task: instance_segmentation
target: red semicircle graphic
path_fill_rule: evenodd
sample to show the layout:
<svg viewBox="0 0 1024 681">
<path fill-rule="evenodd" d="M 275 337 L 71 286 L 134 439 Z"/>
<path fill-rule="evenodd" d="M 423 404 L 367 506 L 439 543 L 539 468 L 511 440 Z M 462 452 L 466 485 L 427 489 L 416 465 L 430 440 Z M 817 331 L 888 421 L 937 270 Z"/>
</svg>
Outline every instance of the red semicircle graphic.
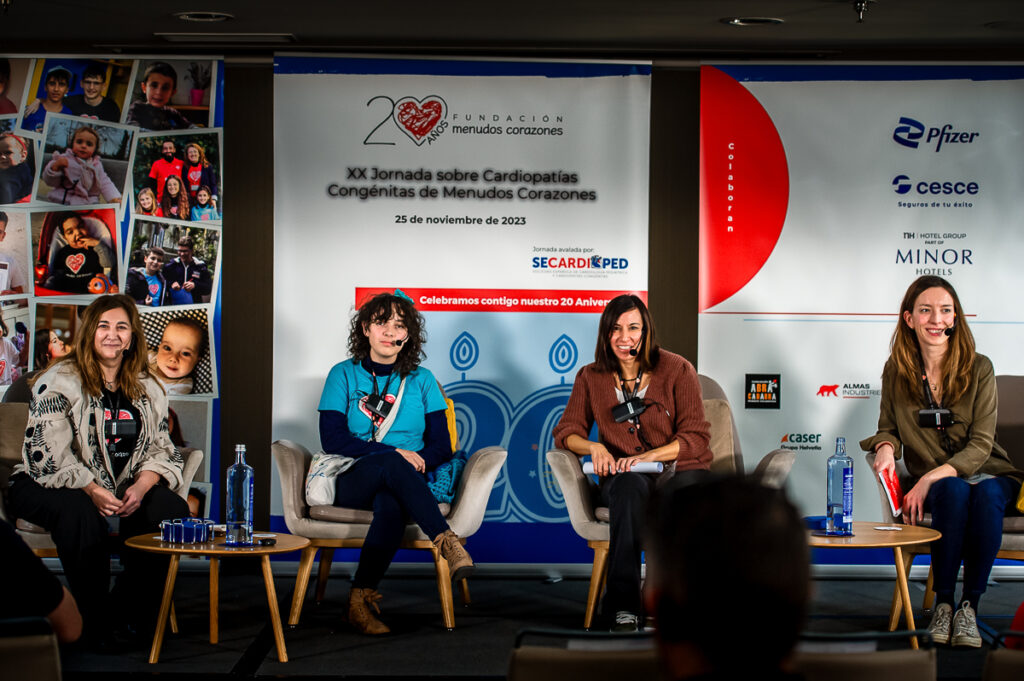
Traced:
<svg viewBox="0 0 1024 681">
<path fill-rule="evenodd" d="M 703 312 L 731 297 L 751 280 L 764 264 L 777 244 L 786 217 L 789 195 L 788 167 L 782 141 L 771 118 L 755 97 L 739 82 L 715 67 L 704 66 L 701 70 L 699 280 L 699 311 Z"/>
</svg>

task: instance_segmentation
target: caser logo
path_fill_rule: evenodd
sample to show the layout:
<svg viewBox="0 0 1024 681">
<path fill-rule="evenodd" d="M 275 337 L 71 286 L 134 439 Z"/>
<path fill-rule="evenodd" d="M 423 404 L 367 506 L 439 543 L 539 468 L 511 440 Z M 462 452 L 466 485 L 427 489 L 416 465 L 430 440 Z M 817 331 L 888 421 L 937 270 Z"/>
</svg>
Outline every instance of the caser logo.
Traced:
<svg viewBox="0 0 1024 681">
<path fill-rule="evenodd" d="M 819 443 L 821 435 L 820 433 L 787 433 L 781 439 L 780 443 Z"/>
<path fill-rule="evenodd" d="M 909 117 L 901 116 L 893 132 L 893 140 L 903 146 L 913 149 L 919 148 L 923 136 L 925 145 L 933 143 L 935 147 L 934 151 L 939 152 L 945 144 L 972 144 L 981 133 L 976 131 L 963 131 L 955 130 L 952 124 L 947 123 L 939 127 L 927 127 L 921 122 Z"/>
<path fill-rule="evenodd" d="M 892 183 L 895 193 L 903 195 L 915 190 L 917 194 L 926 195 L 977 195 L 980 190 L 979 182 L 968 180 L 958 180 L 952 181 L 930 180 L 919 181 L 915 183 L 906 175 L 900 174 L 893 178 Z"/>
</svg>

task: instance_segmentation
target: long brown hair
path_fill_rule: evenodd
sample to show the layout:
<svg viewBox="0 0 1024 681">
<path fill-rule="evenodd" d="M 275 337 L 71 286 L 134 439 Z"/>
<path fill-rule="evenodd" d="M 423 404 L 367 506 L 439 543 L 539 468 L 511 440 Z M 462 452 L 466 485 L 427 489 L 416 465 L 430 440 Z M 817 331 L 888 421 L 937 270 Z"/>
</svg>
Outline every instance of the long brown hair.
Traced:
<svg viewBox="0 0 1024 681">
<path fill-rule="evenodd" d="M 151 375 L 148 366 L 145 337 L 139 314 L 132 298 L 124 294 L 113 294 L 98 297 L 83 311 L 79 328 L 72 342 L 69 353 L 52 364 L 53 366 L 60 362 L 70 362 L 79 373 L 85 393 L 98 397 L 102 394 L 103 380 L 101 368 L 95 352 L 95 336 L 101 316 L 108 311 L 119 308 L 124 310 L 128 316 L 132 334 L 131 346 L 125 350 L 116 384 L 130 400 L 135 401 L 142 397 L 145 392 L 140 378 Z"/>
<path fill-rule="evenodd" d="M 639 369 L 646 373 L 656 368 L 660 355 L 660 347 L 658 346 L 654 324 L 647 307 L 637 295 L 623 294 L 609 301 L 601 315 L 595 351 L 595 362 L 604 372 L 615 373 L 619 371 L 619 363 L 612 350 L 609 339 L 613 328 L 621 315 L 634 309 L 638 310 L 642 319 L 642 336 L 637 356 Z"/>
<path fill-rule="evenodd" d="M 422 347 L 426 340 L 423 318 L 414 306 L 411 300 L 406 297 L 388 293 L 380 293 L 364 302 L 352 319 L 349 340 L 349 353 L 358 362 L 370 355 L 370 344 L 364 328 L 373 323 L 385 324 L 396 312 L 401 316 L 408 333 L 395 362 L 395 368 L 400 376 L 404 377 L 414 370 L 425 357 Z"/>
<path fill-rule="evenodd" d="M 190 216 L 189 211 L 190 203 L 189 205 L 188 191 L 184 183 L 180 177 L 172 175 L 167 178 L 164 187 L 164 191 L 161 199 L 160 206 L 163 217 L 172 218 L 171 209 L 176 203 L 179 210 L 178 216 L 173 219 L 185 220 L 189 220 Z M 166 183 L 172 180 L 177 181 L 179 188 L 178 197 L 172 197 L 170 193 L 167 189 Z"/>
<path fill-rule="evenodd" d="M 949 282 L 939 276 L 927 275 L 915 280 L 907 290 L 901 304 L 898 322 L 890 343 L 890 359 L 898 374 L 897 388 L 903 397 L 914 400 L 921 399 L 923 363 L 920 349 L 916 334 L 905 321 L 905 312 L 913 313 L 914 305 L 920 295 L 930 288 L 942 288 L 952 296 L 955 316 L 953 329 L 942 364 L 942 387 L 943 403 L 948 406 L 956 403 L 965 393 L 971 380 L 975 358 L 975 342 L 955 290 Z"/>
</svg>

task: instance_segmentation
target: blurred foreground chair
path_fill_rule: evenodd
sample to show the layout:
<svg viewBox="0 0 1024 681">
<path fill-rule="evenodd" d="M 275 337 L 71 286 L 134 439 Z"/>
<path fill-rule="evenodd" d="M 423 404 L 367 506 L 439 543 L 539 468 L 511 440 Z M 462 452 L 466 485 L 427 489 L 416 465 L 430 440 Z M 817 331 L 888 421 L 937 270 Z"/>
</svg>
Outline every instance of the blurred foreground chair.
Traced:
<svg viewBox="0 0 1024 681">
<path fill-rule="evenodd" d="M 1001 375 L 996 377 L 999 406 L 996 427 L 996 441 L 1006 450 L 1017 469 L 1024 470 L 1024 376 Z M 1002 539 L 997 558 L 1024 561 L 1024 516 L 1016 514 L 1004 518 Z M 875 480 L 880 498 L 882 523 L 902 523 L 902 517 L 894 517 L 884 489 L 876 475 Z M 904 547 L 903 552 L 907 576 L 917 555 L 930 554 L 930 545 L 922 544 Z M 894 630 L 902 612 L 902 604 L 897 589 L 894 593 L 890 614 L 889 630 Z M 896 471 L 904 492 L 910 489 L 911 478 L 901 457 L 896 463 Z M 934 600 L 933 575 L 929 567 L 923 606 L 926 610 L 931 609 Z M 869 468 L 873 468 L 875 452 L 868 452 L 865 457 Z M 931 527 L 931 515 L 926 513 L 922 525 Z"/>
<path fill-rule="evenodd" d="M 294 626 L 298 623 L 315 554 L 320 550 L 316 598 L 318 604 L 323 598 L 335 548 L 361 548 L 373 516 L 372 511 L 326 506 L 308 507 L 305 497 L 305 483 L 312 457 L 311 453 L 299 444 L 285 440 L 278 440 L 272 444 L 272 452 L 281 480 L 285 523 L 292 534 L 310 539 L 310 545 L 302 552 L 288 625 Z M 439 504 L 440 508 L 450 527 L 463 541 L 477 531 L 482 523 L 491 490 L 508 452 L 500 447 L 492 446 L 480 449 L 469 458 L 459 483 L 453 504 Z M 434 561 L 444 623 L 449 630 L 455 627 L 452 588 L 448 565 L 428 537 L 414 523 L 407 526 L 401 547 L 431 550 Z M 462 580 L 464 602 L 469 603 L 467 580 Z"/>
<path fill-rule="evenodd" d="M 511 655 L 507 677 L 507 681 L 565 681 L 569 679 L 584 679 L 588 681 L 654 681 L 661 678 L 653 637 L 649 634 L 616 634 L 542 629 L 527 629 L 518 633 Z"/>
<path fill-rule="evenodd" d="M 792 659 L 792 669 L 807 681 L 861 681 L 866 678 L 875 681 L 934 681 L 937 677 L 937 651 L 931 646 L 927 631 L 915 631 L 887 632 L 870 632 L 851 634 L 825 634 L 805 633 Z M 925 649 L 912 649 L 878 650 L 878 644 L 881 640 L 910 638 L 919 635 L 925 642 Z"/>
<path fill-rule="evenodd" d="M 16 679 L 28 681 L 61 681 L 62 677 L 59 651 L 57 638 L 48 621 L 40 616 L 30 618 L 0 619 L 0 660 L 3 660 L 3 670 L 0 674 L 3 679 Z"/>
<path fill-rule="evenodd" d="M 610 533 L 608 508 L 600 506 L 597 486 L 591 476 L 583 475 L 580 457 L 566 450 L 554 449 L 546 453 L 546 459 L 560 487 L 573 529 L 595 552 L 584 620 L 584 629 L 591 628 L 598 598 L 605 583 Z M 740 442 L 729 403 L 724 392 L 717 382 L 704 375 L 699 375 L 705 415 L 710 425 L 710 446 L 713 456 L 711 471 L 719 475 L 742 474 L 743 468 Z M 795 452 L 778 448 L 765 456 L 750 476 L 767 486 L 778 489 L 783 487 L 795 460 Z"/>
<path fill-rule="evenodd" d="M 986 658 L 982 677 L 983 681 L 1019 681 L 1024 678 L 1024 650 L 1002 647 L 998 645 L 1011 637 L 1016 637 L 1017 642 L 1024 639 L 1024 631 L 1016 631 L 1012 630 L 1000 633 L 996 639 L 995 646 L 988 654 Z"/>
</svg>

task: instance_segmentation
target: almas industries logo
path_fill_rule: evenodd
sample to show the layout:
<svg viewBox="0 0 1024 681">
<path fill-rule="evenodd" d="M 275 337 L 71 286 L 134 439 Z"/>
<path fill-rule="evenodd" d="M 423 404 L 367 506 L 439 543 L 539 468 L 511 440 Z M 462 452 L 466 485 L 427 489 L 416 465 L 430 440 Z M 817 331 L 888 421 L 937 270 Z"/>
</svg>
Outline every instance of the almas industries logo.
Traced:
<svg viewBox="0 0 1024 681">
<path fill-rule="evenodd" d="M 369 99 L 366 105 L 382 116 L 363 141 L 363 145 L 396 145 L 393 136 L 388 134 L 392 124 L 417 146 L 421 146 L 425 143 L 431 145 L 439 139 L 448 127 L 448 105 L 440 95 L 433 94 L 420 98 L 405 96 L 395 100 L 385 95 L 379 95 Z"/>
</svg>

